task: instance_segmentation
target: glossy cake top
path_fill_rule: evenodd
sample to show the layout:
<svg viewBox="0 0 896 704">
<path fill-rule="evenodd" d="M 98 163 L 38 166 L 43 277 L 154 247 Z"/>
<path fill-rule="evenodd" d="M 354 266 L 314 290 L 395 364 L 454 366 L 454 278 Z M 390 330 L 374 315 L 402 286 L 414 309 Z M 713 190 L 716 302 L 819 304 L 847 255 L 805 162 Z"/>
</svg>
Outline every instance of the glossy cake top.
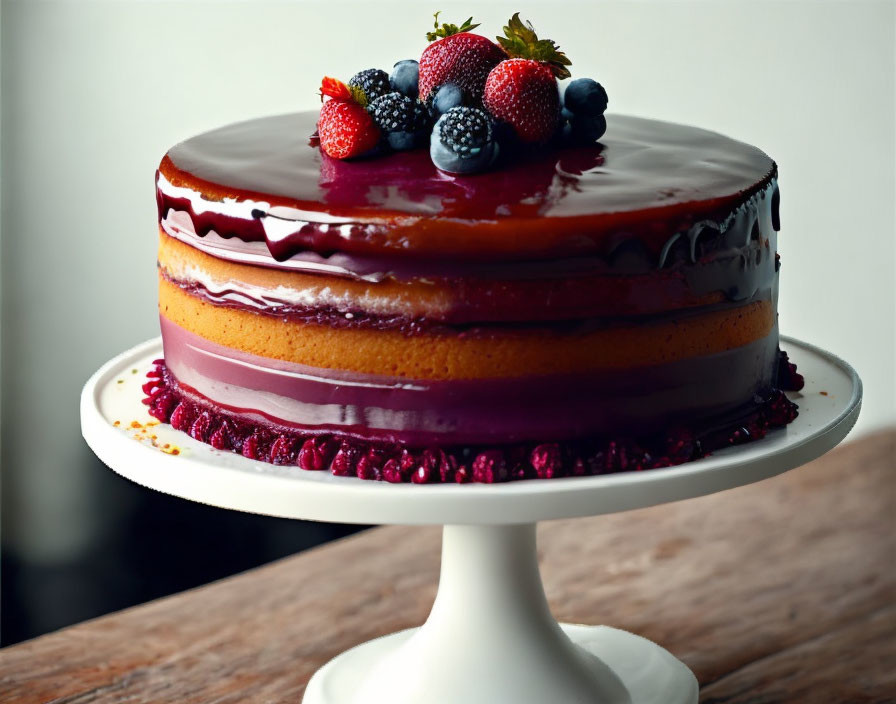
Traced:
<svg viewBox="0 0 896 704">
<path fill-rule="evenodd" d="M 194 137 L 171 148 L 159 167 L 160 214 L 164 219 L 167 198 L 190 202 L 189 212 L 216 214 L 230 220 L 224 233 L 218 221 L 216 234 L 251 241 L 265 239 L 275 259 L 285 259 L 300 251 L 431 256 L 448 255 L 493 258 L 541 258 L 595 253 L 618 233 L 639 235 L 648 246 L 659 247 L 671 235 L 704 218 L 722 219 L 771 182 L 777 170 L 773 161 L 761 150 L 710 131 L 677 124 L 621 115 L 607 115 L 607 133 L 594 145 L 547 147 L 498 163 L 492 171 L 456 177 L 438 170 L 425 150 L 398 152 L 370 159 L 338 161 L 323 154 L 312 138 L 318 112 L 303 112 L 256 119 L 226 126 Z"/>
</svg>

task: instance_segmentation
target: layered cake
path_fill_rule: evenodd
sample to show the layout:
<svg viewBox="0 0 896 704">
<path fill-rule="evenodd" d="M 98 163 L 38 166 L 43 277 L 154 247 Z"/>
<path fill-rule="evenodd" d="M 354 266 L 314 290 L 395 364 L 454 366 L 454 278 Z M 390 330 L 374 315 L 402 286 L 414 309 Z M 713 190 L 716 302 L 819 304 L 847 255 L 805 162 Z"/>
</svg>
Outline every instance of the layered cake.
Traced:
<svg viewBox="0 0 896 704">
<path fill-rule="evenodd" d="M 352 84 L 330 83 L 326 110 L 252 119 L 188 139 L 167 152 L 157 171 L 159 302 L 164 351 L 145 388 L 151 414 L 201 441 L 258 460 L 368 479 L 425 482 L 503 481 L 647 469 L 691 461 L 719 447 L 759 437 L 793 419 L 797 411 L 781 390 L 801 384 L 794 369 L 779 351 L 777 319 L 779 199 L 776 164 L 758 148 L 698 128 L 615 114 L 587 110 L 594 94 L 580 85 L 583 125 L 558 95 L 550 134 L 534 139 L 481 98 L 473 108 L 469 86 L 458 89 L 464 103 L 441 111 L 434 98 L 446 92 L 424 76 L 425 53 L 411 88 L 394 90 L 401 77 L 379 89 L 395 106 L 406 96 L 414 109 L 388 123 L 376 109 L 376 77 L 368 72 Z M 325 114 L 362 126 L 339 142 Z M 503 56 L 487 75 L 516 60 Z M 469 31 L 437 37 L 434 46 Z"/>
</svg>

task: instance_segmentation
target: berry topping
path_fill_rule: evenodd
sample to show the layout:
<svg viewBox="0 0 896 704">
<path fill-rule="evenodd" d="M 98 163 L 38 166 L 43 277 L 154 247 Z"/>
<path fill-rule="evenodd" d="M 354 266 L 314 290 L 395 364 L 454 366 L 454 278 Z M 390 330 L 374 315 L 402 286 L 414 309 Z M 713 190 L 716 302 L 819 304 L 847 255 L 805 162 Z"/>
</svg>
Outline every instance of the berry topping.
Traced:
<svg viewBox="0 0 896 704">
<path fill-rule="evenodd" d="M 411 482 L 419 484 L 428 483 L 434 479 L 433 467 L 428 462 L 421 462 L 415 469 L 411 476 Z"/>
<path fill-rule="evenodd" d="M 375 100 L 368 109 L 378 127 L 384 132 L 390 145 L 397 150 L 410 149 L 418 145 L 424 140 L 428 130 L 429 122 L 428 113 L 422 104 L 398 92 L 391 92 Z"/>
<path fill-rule="evenodd" d="M 391 458 L 387 461 L 383 467 L 381 474 L 381 478 L 386 481 L 392 483 L 401 483 L 403 479 L 398 459 Z"/>
<path fill-rule="evenodd" d="M 268 457 L 267 450 L 267 433 L 263 430 L 259 429 L 247 437 L 242 444 L 242 455 L 250 459 L 263 461 L 267 461 Z"/>
<path fill-rule="evenodd" d="M 463 24 L 459 26 L 449 23 L 445 23 L 439 24 L 438 18 L 442 11 L 439 11 L 434 14 L 434 31 L 427 32 L 426 37 L 430 43 L 438 39 L 470 31 L 475 28 L 479 27 L 479 23 L 472 23 L 472 16 L 466 19 Z"/>
<path fill-rule="evenodd" d="M 606 111 L 608 104 L 608 97 L 604 88 L 591 78 L 579 78 L 573 80 L 567 85 L 563 99 L 565 108 L 575 115 L 593 117 L 601 116 Z"/>
<path fill-rule="evenodd" d="M 789 400 L 783 391 L 777 390 L 766 403 L 764 409 L 764 418 L 770 427 L 781 427 L 793 421 L 798 415 L 798 406 Z"/>
<path fill-rule="evenodd" d="M 346 84 L 334 78 L 324 78 L 320 90 L 324 104 L 312 143 L 333 158 L 346 159 L 368 155 L 387 146 L 395 150 L 409 150 L 424 145 L 427 128 L 454 108 L 467 107 L 483 109 L 492 117 L 488 137 L 459 131 L 453 137 L 439 128 L 430 133 L 430 156 L 437 167 L 447 173 L 466 174 L 484 170 L 496 161 L 499 151 L 511 154 L 526 144 L 545 144 L 554 138 L 573 144 L 592 144 L 605 133 L 607 94 L 601 85 L 588 77 L 570 81 L 565 93 L 567 103 L 564 107 L 556 79 L 569 78 L 571 61 L 553 40 L 539 38 L 530 22 L 521 20 L 517 12 L 508 21 L 496 42 L 471 32 L 479 26 L 471 17 L 460 24 L 440 23 L 437 11 L 433 29 L 425 35 L 431 43 L 424 49 L 419 62 L 409 59 L 395 62 L 391 74 L 372 68 L 358 72 Z M 368 108 L 369 120 L 357 107 Z"/>
<path fill-rule="evenodd" d="M 441 142 L 457 154 L 463 157 L 469 157 L 477 154 L 492 141 L 492 129 L 490 117 L 483 111 L 475 108 L 463 107 L 456 107 L 449 110 L 439 122 L 439 135 Z"/>
<path fill-rule="evenodd" d="M 374 122 L 372 117 L 362 105 L 356 102 L 334 98 L 324 103 L 321 108 L 318 124 L 318 131 L 321 149 L 330 156 L 337 159 L 346 159 L 363 155 L 376 147 L 380 138 L 380 131 Z"/>
<path fill-rule="evenodd" d="M 201 400 L 185 398 L 169 374 L 163 361 L 157 361 L 149 377 L 160 382 L 148 391 L 147 402 L 153 415 L 217 449 L 240 453 L 249 458 L 275 464 L 295 464 L 304 470 L 315 471 L 330 469 L 335 475 L 396 483 L 438 483 L 497 482 L 595 475 L 672 466 L 703 457 L 714 449 L 762 438 L 771 430 L 791 422 L 798 416 L 798 408 L 782 390 L 774 390 L 766 400 L 758 399 L 755 409 L 735 424 L 711 429 L 683 426 L 636 441 L 629 438 L 505 445 L 491 448 L 452 446 L 415 449 L 350 438 L 338 439 L 331 436 L 309 436 L 300 431 L 277 429 L 265 424 L 241 418 Z M 790 364 L 782 352 L 781 364 Z"/>
<path fill-rule="evenodd" d="M 470 469 L 465 465 L 461 465 L 455 470 L 454 475 L 454 481 L 459 484 L 468 483 L 472 481 L 472 473 Z"/>
<path fill-rule="evenodd" d="M 177 430 L 187 432 L 198 414 L 194 406 L 185 401 L 178 404 L 174 409 L 170 417 L 169 423 Z"/>
<path fill-rule="evenodd" d="M 780 349 L 778 352 L 778 384 L 782 389 L 790 391 L 798 391 L 803 389 L 805 382 L 804 377 L 798 373 L 796 365 L 790 362 L 788 354 Z"/>
<path fill-rule="evenodd" d="M 218 450 L 234 450 L 236 445 L 234 441 L 236 434 L 232 425 L 226 418 L 211 435 L 208 442 L 213 447 Z"/>
<path fill-rule="evenodd" d="M 147 405 L 149 406 L 148 413 L 155 418 L 163 422 L 168 422 L 168 419 L 178 402 L 177 396 L 168 389 L 157 389 L 153 394 L 143 401 L 148 401 Z"/>
<path fill-rule="evenodd" d="M 340 476 L 348 476 L 353 473 L 360 454 L 359 448 L 347 441 L 343 441 L 331 462 L 331 471 L 333 475 Z"/>
<path fill-rule="evenodd" d="M 498 144 L 493 140 L 491 120 L 487 113 L 479 109 L 467 107 L 453 107 L 438 120 L 433 130 L 430 151 L 432 160 L 437 167 L 449 173 L 469 173 L 483 170 L 492 164 L 498 154 Z"/>
<path fill-rule="evenodd" d="M 189 430 L 189 435 L 193 438 L 201 442 L 206 442 L 210 433 L 211 423 L 211 417 L 208 411 L 203 411 L 194 421 Z"/>
<path fill-rule="evenodd" d="M 462 106 L 466 100 L 462 89 L 457 85 L 453 83 L 446 83 L 437 89 L 431 98 L 431 111 L 433 115 L 437 117 L 442 115 L 452 108 Z"/>
<path fill-rule="evenodd" d="M 676 428 L 670 432 L 666 440 L 665 453 L 671 463 L 676 464 L 686 462 L 694 458 L 697 452 L 698 444 L 692 433 L 685 428 Z"/>
<path fill-rule="evenodd" d="M 552 40 L 538 38 L 531 23 L 521 21 L 516 12 L 504 28 L 505 36 L 496 38 L 511 58 L 498 64 L 488 75 L 483 93 L 483 103 L 492 116 L 510 125 L 523 143 L 545 143 L 553 136 L 559 124 L 560 106 L 559 91 L 556 78 L 568 78 L 570 61 Z"/>
<path fill-rule="evenodd" d="M 596 142 L 605 133 L 607 125 L 605 116 L 601 115 L 592 117 L 586 116 L 573 115 L 565 129 L 565 133 L 569 140 L 576 144 L 588 144 Z"/>
<path fill-rule="evenodd" d="M 424 125 L 418 125 L 416 121 L 415 101 L 398 92 L 391 92 L 377 99 L 371 103 L 369 110 L 379 128 L 385 132 L 406 131 L 414 131 Z"/>
<path fill-rule="evenodd" d="M 378 69 L 366 69 L 355 74 L 348 82 L 349 87 L 357 88 L 363 91 L 368 103 L 385 94 L 391 91 L 389 75 L 385 71 Z"/>
<path fill-rule="evenodd" d="M 419 91 L 419 63 L 415 60 L 403 60 L 396 63 L 389 78 L 391 89 L 411 98 L 417 98 Z"/>
<path fill-rule="evenodd" d="M 423 51 L 419 64 L 419 97 L 426 101 L 437 87 L 450 82 L 459 86 L 472 99 L 477 102 L 481 99 L 486 79 L 491 69 L 507 56 L 504 51 L 492 41 L 480 35 L 473 34 L 469 31 L 478 26 L 469 19 L 459 27 L 449 24 L 438 25 L 438 13 L 436 13 L 436 31 L 428 33 L 427 37 L 432 43 Z"/>
<path fill-rule="evenodd" d="M 473 481 L 483 483 L 496 483 L 506 481 L 509 476 L 503 452 L 497 450 L 488 450 L 477 455 L 472 465 Z"/>
<path fill-rule="evenodd" d="M 358 461 L 356 468 L 356 476 L 361 479 L 366 479 L 377 480 L 382 479 L 382 470 L 385 458 L 385 454 L 380 448 L 370 448 L 366 454 L 362 455 Z"/>
<path fill-rule="evenodd" d="M 567 56 L 561 51 L 556 43 L 548 39 L 539 39 L 531 23 L 522 21 L 519 17 L 519 13 L 515 13 L 504 28 L 505 37 L 498 36 L 497 40 L 509 57 L 526 59 L 536 61 L 547 66 L 554 76 L 559 79 L 569 78 L 570 73 L 567 67 L 572 64 Z"/>
<path fill-rule="evenodd" d="M 271 447 L 270 454 L 270 463 L 277 465 L 290 465 L 295 464 L 297 457 L 298 444 L 298 439 L 285 434 L 279 436 L 274 442 Z"/>
<path fill-rule="evenodd" d="M 535 471 L 538 478 L 553 478 L 562 475 L 563 465 L 561 453 L 559 445 L 555 443 L 544 444 L 539 445 L 532 450 L 530 457 L 530 462 Z"/>
<path fill-rule="evenodd" d="M 313 471 L 321 471 L 327 468 L 331 460 L 331 456 L 333 443 L 321 438 L 308 438 L 302 445 L 297 457 L 297 465 L 304 470 Z"/>
<path fill-rule="evenodd" d="M 528 59 L 517 58 L 503 61 L 490 72 L 486 83 L 483 101 L 486 108 L 494 117 L 510 125 L 519 139 L 525 143 L 545 143 L 552 137 L 558 127 L 560 109 L 559 94 L 555 77 L 548 65 Z"/>
<path fill-rule="evenodd" d="M 367 97 L 363 90 L 357 87 L 348 85 L 337 79 L 331 77 L 325 76 L 322 80 L 320 91 L 321 101 L 326 97 L 344 101 L 356 102 L 364 106 L 368 104 Z"/>
</svg>

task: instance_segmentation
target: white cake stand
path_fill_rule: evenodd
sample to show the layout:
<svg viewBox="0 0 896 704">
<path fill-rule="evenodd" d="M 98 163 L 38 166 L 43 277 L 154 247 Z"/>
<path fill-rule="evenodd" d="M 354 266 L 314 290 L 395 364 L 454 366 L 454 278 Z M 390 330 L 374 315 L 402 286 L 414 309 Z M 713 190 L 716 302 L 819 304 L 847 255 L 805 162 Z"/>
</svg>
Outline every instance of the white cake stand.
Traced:
<svg viewBox="0 0 896 704">
<path fill-rule="evenodd" d="M 432 613 L 422 627 L 375 639 L 338 656 L 315 673 L 305 692 L 304 704 L 583 704 L 695 704 L 699 695 L 697 681 L 689 669 L 661 647 L 635 635 L 608 627 L 559 624 L 551 616 L 540 578 L 535 549 L 535 521 L 610 513 L 703 495 L 764 479 L 804 464 L 834 447 L 845 437 L 858 416 L 862 394 L 860 378 L 848 364 L 817 347 L 785 338 L 784 346 L 807 379 L 805 390 L 793 395 L 801 410 L 797 421 L 759 441 L 713 453 L 710 457 L 674 468 L 591 477 L 523 481 L 497 485 L 435 485 L 387 484 L 269 465 L 213 449 L 166 425 L 150 425 L 140 388 L 153 359 L 162 356 L 159 339 L 149 341 L 109 361 L 85 384 L 81 400 L 82 434 L 95 453 L 119 474 L 150 488 L 219 507 L 290 518 L 369 524 L 444 524 L 441 577 Z"/>
</svg>

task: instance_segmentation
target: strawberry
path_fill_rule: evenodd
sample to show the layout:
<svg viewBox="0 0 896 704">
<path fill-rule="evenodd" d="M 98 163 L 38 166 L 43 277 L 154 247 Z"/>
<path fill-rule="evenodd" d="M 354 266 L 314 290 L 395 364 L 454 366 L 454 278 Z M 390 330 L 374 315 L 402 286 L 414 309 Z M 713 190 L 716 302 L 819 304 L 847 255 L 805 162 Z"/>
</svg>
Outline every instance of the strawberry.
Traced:
<svg viewBox="0 0 896 704">
<path fill-rule="evenodd" d="M 425 102 L 434 90 L 445 83 L 453 83 L 460 87 L 474 103 L 481 101 L 486 79 L 490 70 L 506 57 L 504 51 L 489 39 L 469 32 L 479 24 L 472 24 L 472 18 L 467 19 L 460 27 L 452 24 L 438 24 L 438 13 L 436 13 L 435 31 L 427 33 L 427 37 L 432 43 L 422 53 L 419 63 L 419 99 Z"/>
<path fill-rule="evenodd" d="M 318 123 L 318 132 L 321 149 L 330 156 L 337 159 L 347 159 L 361 155 L 371 150 L 379 143 L 381 132 L 366 109 L 366 98 L 362 91 L 358 91 L 336 79 L 324 77 L 321 87 L 321 97 L 329 98 L 321 107 Z"/>
<path fill-rule="evenodd" d="M 509 124 L 523 143 L 544 143 L 553 136 L 559 123 L 560 103 L 557 79 L 569 77 L 569 60 L 553 41 L 539 39 L 530 23 L 523 23 L 516 12 L 504 28 L 505 36 L 496 38 L 510 58 L 496 65 L 488 75 L 484 89 L 483 104 L 493 117 Z"/>
</svg>

